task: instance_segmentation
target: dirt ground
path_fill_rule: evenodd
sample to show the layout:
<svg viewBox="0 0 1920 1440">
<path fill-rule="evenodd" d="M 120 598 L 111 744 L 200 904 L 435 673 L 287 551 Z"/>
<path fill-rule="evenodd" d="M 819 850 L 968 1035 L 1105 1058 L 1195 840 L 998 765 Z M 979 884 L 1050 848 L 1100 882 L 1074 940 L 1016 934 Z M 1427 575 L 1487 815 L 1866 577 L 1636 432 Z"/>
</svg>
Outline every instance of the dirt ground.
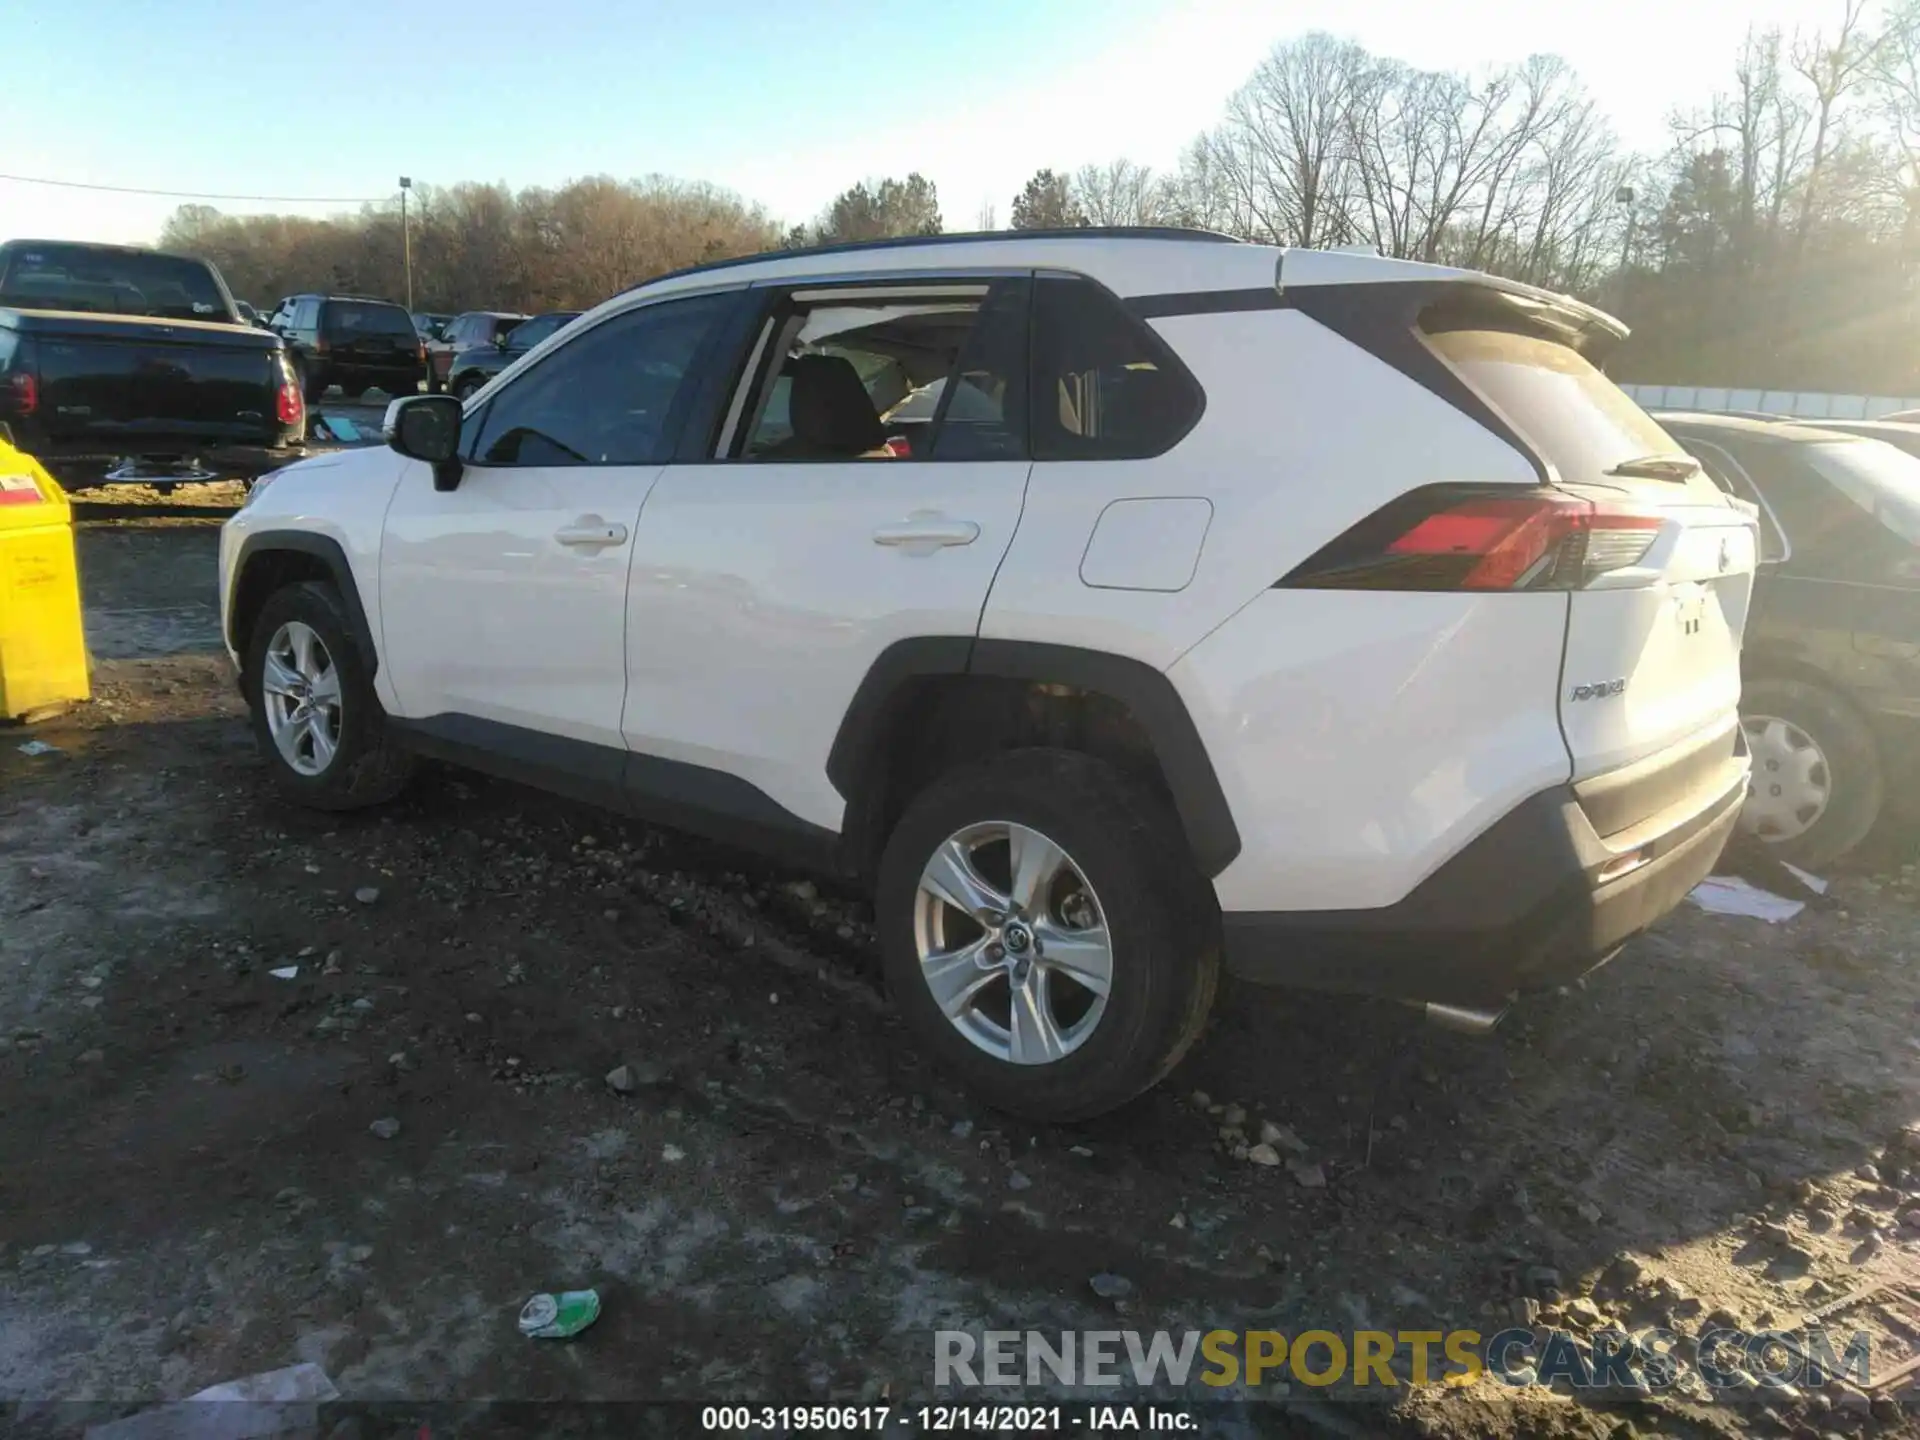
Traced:
<svg viewBox="0 0 1920 1440">
<path fill-rule="evenodd" d="M 61 719 L 0 733 L 0 1395 L 18 1432 L 60 1434 L 248 1373 L 312 1360 L 345 1395 L 339 1435 L 405 1433 L 482 1401 L 915 1401 L 931 1395 L 933 1330 L 1591 1328 L 1592 1307 L 1631 1326 L 1796 1325 L 1808 1310 L 1880 1276 L 1920 1272 L 1920 1154 L 1905 1127 L 1920 1118 L 1920 883 L 1909 835 L 1885 835 L 1834 881 L 1828 901 L 1779 926 L 1685 908 L 1580 986 L 1533 1001 L 1490 1038 L 1454 1037 L 1394 1007 L 1226 987 L 1210 1032 L 1167 1084 L 1115 1116 L 1076 1128 L 1031 1127 L 984 1110 L 925 1064 L 882 1004 L 865 903 L 727 852 L 488 780 L 435 769 L 392 808 L 337 818 L 288 809 L 270 792 L 216 636 L 214 522 L 146 517 L 88 522 L 79 536 L 97 696 Z M 1203 1411 L 1210 1434 L 1818 1435 L 1908 1432 L 1902 1409 L 1835 1389 L 1592 1401 L 1483 1382 L 1461 1388 L 1359 1392 L 1269 1386 L 1256 1401 Z M 593 1285 L 605 1301 L 598 1324 L 567 1343 L 527 1341 L 514 1320 L 533 1291 Z M 1270 1118 L 1300 1140 L 1277 1167 L 1236 1158 Z M 1920 1350 L 1920 1331 L 1873 1318 L 1878 1370 Z M 137 499 L 156 514 L 232 502 L 218 492 Z M 560 1433 L 551 1409 L 527 1433 Z M 626 1064 L 630 1094 L 602 1078 Z"/>
</svg>

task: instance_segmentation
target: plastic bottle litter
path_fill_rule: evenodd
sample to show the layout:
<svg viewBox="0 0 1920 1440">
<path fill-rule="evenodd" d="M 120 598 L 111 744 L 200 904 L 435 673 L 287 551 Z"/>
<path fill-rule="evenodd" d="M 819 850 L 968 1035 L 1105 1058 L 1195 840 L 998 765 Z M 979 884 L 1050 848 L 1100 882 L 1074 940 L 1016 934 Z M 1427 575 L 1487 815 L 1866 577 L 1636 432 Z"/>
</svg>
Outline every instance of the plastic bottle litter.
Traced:
<svg viewBox="0 0 1920 1440">
<path fill-rule="evenodd" d="M 600 1315 L 600 1298 L 595 1290 L 583 1290 L 536 1294 L 527 1301 L 519 1315 L 519 1329 L 530 1338 L 570 1338 L 592 1325 Z"/>
</svg>

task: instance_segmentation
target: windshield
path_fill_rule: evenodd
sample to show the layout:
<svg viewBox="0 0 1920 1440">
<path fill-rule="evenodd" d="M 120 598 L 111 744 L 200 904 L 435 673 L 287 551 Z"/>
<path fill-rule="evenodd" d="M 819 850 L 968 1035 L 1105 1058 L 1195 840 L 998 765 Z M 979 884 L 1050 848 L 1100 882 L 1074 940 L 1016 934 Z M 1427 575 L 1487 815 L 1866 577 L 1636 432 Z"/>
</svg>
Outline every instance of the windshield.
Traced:
<svg viewBox="0 0 1920 1440">
<path fill-rule="evenodd" d="M 14 251 L 4 262 L 4 272 L 0 274 L 0 305 L 173 319 L 232 323 L 235 318 L 211 267 L 204 262 L 163 254 L 74 245 L 38 245 Z"/>
<path fill-rule="evenodd" d="M 1683 448 L 1617 386 L 1573 348 L 1546 338 L 1494 329 L 1447 329 L 1428 332 L 1428 343 L 1465 382 L 1503 414 L 1567 480 L 1591 480 L 1624 463 L 1653 456 L 1684 454 Z"/>
<path fill-rule="evenodd" d="M 1884 442 L 1861 440 L 1808 445 L 1806 455 L 1813 467 L 1846 497 L 1908 542 L 1920 545 L 1920 460 Z"/>
<path fill-rule="evenodd" d="M 415 333 L 412 317 L 403 308 L 392 305 L 335 301 L 329 304 L 327 329 L 331 332 L 354 334 L 389 334 L 413 337 Z"/>
</svg>

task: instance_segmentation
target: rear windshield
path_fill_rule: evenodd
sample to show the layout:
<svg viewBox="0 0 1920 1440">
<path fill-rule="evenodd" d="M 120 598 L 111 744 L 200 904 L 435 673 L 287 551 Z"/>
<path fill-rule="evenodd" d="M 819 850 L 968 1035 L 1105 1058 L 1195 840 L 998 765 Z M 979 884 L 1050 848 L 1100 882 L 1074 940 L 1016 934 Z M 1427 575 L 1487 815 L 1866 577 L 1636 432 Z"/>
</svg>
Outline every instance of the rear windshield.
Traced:
<svg viewBox="0 0 1920 1440">
<path fill-rule="evenodd" d="M 393 334 L 414 337 L 415 329 L 411 315 L 400 306 L 357 302 L 333 302 L 328 305 L 327 328 L 330 332 L 346 334 Z"/>
<path fill-rule="evenodd" d="M 235 318 L 210 266 L 204 262 L 175 256 L 72 245 L 38 245 L 16 249 L 0 259 L 0 304 L 8 306 L 231 323 Z"/>
<path fill-rule="evenodd" d="M 1572 347 L 1549 339 L 1502 329 L 1429 329 L 1427 342 L 1458 375 L 1511 422 L 1567 480 L 1591 480 L 1626 461 L 1652 456 L 1683 454 L 1682 448 L 1626 394 Z"/>
<path fill-rule="evenodd" d="M 1878 440 L 1809 444 L 1805 452 L 1812 466 L 1840 492 L 1909 543 L 1920 544 L 1920 460 Z"/>
</svg>

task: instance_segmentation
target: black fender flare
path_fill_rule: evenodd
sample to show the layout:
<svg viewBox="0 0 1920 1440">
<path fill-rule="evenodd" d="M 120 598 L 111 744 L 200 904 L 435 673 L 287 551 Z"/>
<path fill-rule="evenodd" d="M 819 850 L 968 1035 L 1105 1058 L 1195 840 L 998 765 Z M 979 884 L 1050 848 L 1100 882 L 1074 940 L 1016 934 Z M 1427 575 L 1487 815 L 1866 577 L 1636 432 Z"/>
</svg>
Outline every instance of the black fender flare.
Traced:
<svg viewBox="0 0 1920 1440">
<path fill-rule="evenodd" d="M 1241 838 L 1207 749 L 1183 701 L 1167 676 L 1147 663 L 1108 652 L 1035 642 L 937 636 L 902 639 L 882 650 L 861 682 L 837 731 L 826 765 L 827 777 L 844 799 L 853 802 L 880 740 L 888 706 L 901 685 L 923 676 L 967 674 L 1063 685 L 1106 696 L 1125 705 L 1146 732 L 1169 787 L 1194 860 L 1208 879 L 1220 874 L 1241 851 Z"/>
<path fill-rule="evenodd" d="M 233 632 L 239 590 L 252 560 L 263 554 L 296 553 L 320 560 L 340 594 L 370 674 L 377 670 L 379 655 L 353 572 L 343 546 L 332 537 L 299 530 L 266 530 L 249 534 L 242 542 L 234 563 L 226 610 L 227 642 L 236 653 L 242 649 L 242 638 Z"/>
</svg>

